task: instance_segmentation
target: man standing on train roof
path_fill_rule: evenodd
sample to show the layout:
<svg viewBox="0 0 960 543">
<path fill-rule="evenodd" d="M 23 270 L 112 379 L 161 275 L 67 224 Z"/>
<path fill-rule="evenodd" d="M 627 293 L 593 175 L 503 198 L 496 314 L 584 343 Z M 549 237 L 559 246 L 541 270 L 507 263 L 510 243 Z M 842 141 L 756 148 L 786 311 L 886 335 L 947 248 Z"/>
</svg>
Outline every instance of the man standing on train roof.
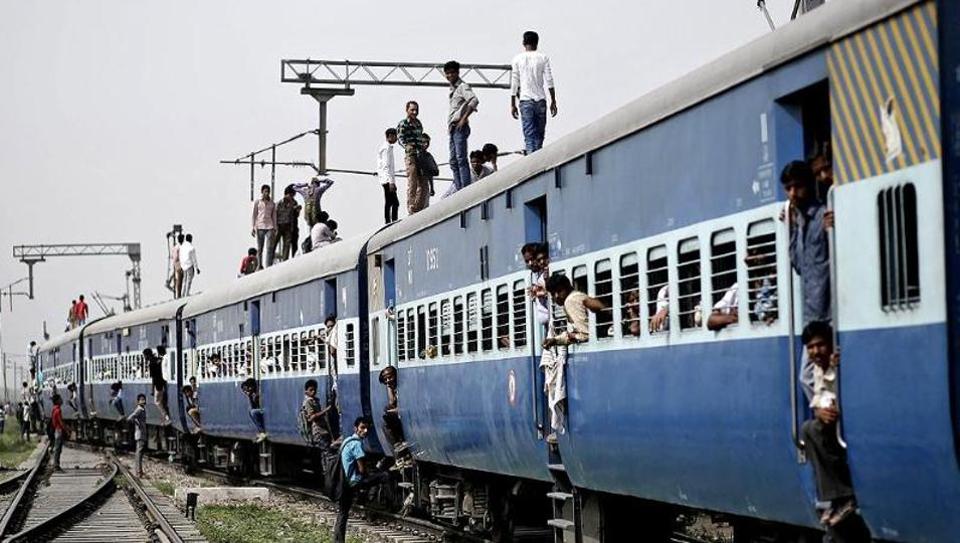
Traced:
<svg viewBox="0 0 960 543">
<path fill-rule="evenodd" d="M 837 434 L 837 422 L 839 418 L 838 377 L 837 368 L 840 362 L 840 356 L 833 346 L 833 331 L 830 325 L 822 321 L 813 321 L 805 327 L 802 338 L 807 354 L 813 365 L 814 391 L 810 404 L 815 418 L 806 421 L 801 428 L 805 451 L 814 470 L 819 500 L 831 503 L 821 516 L 821 522 L 828 527 L 836 526 L 856 510 L 856 502 L 845 449 L 839 442 Z"/>
<path fill-rule="evenodd" d="M 85 301 L 84 295 L 81 293 L 75 307 L 75 313 L 76 323 L 79 327 L 85 325 L 86 320 L 88 316 L 89 310 L 88 306 Z"/>
<path fill-rule="evenodd" d="M 280 260 L 283 261 L 287 260 L 296 254 L 297 239 L 298 233 L 297 225 L 301 209 L 295 198 L 296 191 L 290 186 L 285 188 L 283 198 L 278 202 L 276 207 L 277 229 L 277 237 L 280 248 Z"/>
<path fill-rule="evenodd" d="M 384 194 L 384 216 L 385 224 L 389 224 L 398 220 L 399 203 L 395 173 L 395 164 L 394 145 L 398 140 L 398 129 L 390 127 L 385 130 L 385 141 L 378 147 L 377 162 L 377 175 Z"/>
<path fill-rule="evenodd" d="M 303 209 L 305 218 L 310 228 L 318 221 L 318 215 L 322 209 L 321 204 L 322 195 L 335 183 L 332 179 L 326 178 L 312 177 L 309 183 L 297 183 L 289 186 L 303 197 L 304 201 L 304 205 Z"/>
<path fill-rule="evenodd" d="M 273 261 L 277 228 L 277 215 L 276 204 L 271 200 L 270 186 L 265 184 L 261 188 L 261 198 L 255 202 L 253 207 L 251 236 L 256 238 L 260 269 L 271 266 Z"/>
<path fill-rule="evenodd" d="M 831 322 L 832 316 L 831 305 L 829 229 L 833 227 L 834 216 L 816 196 L 816 180 L 813 171 L 807 163 L 802 161 L 792 161 L 781 172 L 781 182 L 789 201 L 789 218 L 783 212 L 780 219 L 789 221 L 790 235 L 789 249 L 792 268 L 801 276 L 804 325 L 816 321 Z M 813 366 L 805 356 L 801 369 L 801 386 L 809 400 L 813 393 Z"/>
<path fill-rule="evenodd" d="M 179 255 L 181 267 L 183 271 L 183 282 L 181 290 L 181 297 L 189 296 L 193 280 L 195 276 L 200 274 L 196 255 L 196 251 L 192 243 L 193 239 L 192 234 L 185 234 L 184 241 L 181 245 Z"/>
<path fill-rule="evenodd" d="M 444 74 L 451 87 L 449 98 L 450 107 L 448 116 L 450 163 L 453 174 L 455 190 L 459 190 L 469 185 L 471 181 L 469 159 L 469 150 L 468 139 L 470 134 L 469 119 L 470 115 L 477 110 L 479 100 L 470 86 L 460 78 L 460 64 L 456 61 L 449 61 L 444 66 Z"/>
<path fill-rule="evenodd" d="M 547 117 L 547 104 L 544 89 L 546 85 L 550 96 L 550 113 L 555 117 L 558 113 L 553 76 L 551 71 L 549 58 L 538 50 L 539 35 L 533 31 L 527 31 L 522 34 L 524 51 L 515 56 L 511 64 L 511 114 L 514 119 L 518 118 L 517 100 L 519 100 L 519 111 L 525 143 L 525 151 L 529 154 L 542 148 Z"/>
<path fill-rule="evenodd" d="M 423 126 L 418 118 L 419 106 L 416 101 L 408 101 L 406 105 L 406 116 L 399 123 L 397 127 L 397 137 L 404 150 L 405 156 L 405 165 L 407 176 L 407 204 L 408 216 L 419 212 L 429 204 L 429 185 L 420 165 L 421 155 L 424 148 L 423 133 Z"/>
</svg>

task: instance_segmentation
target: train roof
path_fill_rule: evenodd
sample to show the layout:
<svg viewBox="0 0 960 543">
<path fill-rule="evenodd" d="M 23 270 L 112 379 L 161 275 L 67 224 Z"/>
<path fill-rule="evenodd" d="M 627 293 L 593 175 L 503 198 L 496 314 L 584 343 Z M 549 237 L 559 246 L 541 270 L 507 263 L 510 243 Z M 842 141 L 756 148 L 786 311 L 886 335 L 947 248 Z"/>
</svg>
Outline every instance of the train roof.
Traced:
<svg viewBox="0 0 960 543">
<path fill-rule="evenodd" d="M 674 81 L 656 89 L 544 147 L 532 155 L 513 162 L 493 174 L 416 214 L 374 235 L 367 248 L 371 253 L 475 206 L 537 175 L 548 171 L 669 117 L 788 61 L 889 16 L 922 0 L 845 0 L 830 2 L 808 13 L 775 31 L 762 36 Z"/>
<path fill-rule="evenodd" d="M 133 326 L 174 319 L 179 308 L 188 302 L 190 298 L 168 300 L 133 311 L 112 316 L 99 320 L 85 327 L 84 336 L 110 331 L 117 330 Z"/>
<path fill-rule="evenodd" d="M 61 334 L 48 340 L 39 343 L 40 352 L 45 352 L 76 340 L 80 337 L 82 328 L 78 327 Z"/>
<path fill-rule="evenodd" d="M 364 234 L 324 247 L 230 282 L 224 285 L 204 292 L 189 300 L 183 314 L 185 316 L 194 316 L 272 292 L 309 282 L 315 279 L 354 269 L 358 266 L 360 253 L 371 234 Z"/>
</svg>

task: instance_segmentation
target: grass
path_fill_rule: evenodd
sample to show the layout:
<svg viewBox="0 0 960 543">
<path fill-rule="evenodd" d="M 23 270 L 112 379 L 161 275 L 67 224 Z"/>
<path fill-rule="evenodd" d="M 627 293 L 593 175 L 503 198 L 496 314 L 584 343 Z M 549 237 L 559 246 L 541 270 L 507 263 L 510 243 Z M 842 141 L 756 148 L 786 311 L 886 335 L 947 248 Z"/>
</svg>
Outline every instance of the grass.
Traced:
<svg viewBox="0 0 960 543">
<path fill-rule="evenodd" d="M 154 487 L 158 489 L 161 493 L 167 496 L 174 496 L 174 485 L 168 481 L 161 480 L 157 480 L 153 482 Z"/>
<path fill-rule="evenodd" d="M 227 506 L 221 505 L 200 506 L 197 513 L 197 527 L 211 543 L 278 543 L 282 542 L 313 543 L 327 543 L 331 541 L 331 536 L 328 528 L 307 521 L 289 518 L 284 512 L 256 505 L 244 504 Z M 347 540 L 351 543 L 361 543 L 360 539 L 354 538 Z"/>
<path fill-rule="evenodd" d="M 8 416 L 6 420 L 4 433 L 0 435 L 0 465 L 9 468 L 15 468 L 22 462 L 28 458 L 37 445 L 37 441 L 24 442 L 19 439 L 19 427 L 14 416 Z"/>
</svg>

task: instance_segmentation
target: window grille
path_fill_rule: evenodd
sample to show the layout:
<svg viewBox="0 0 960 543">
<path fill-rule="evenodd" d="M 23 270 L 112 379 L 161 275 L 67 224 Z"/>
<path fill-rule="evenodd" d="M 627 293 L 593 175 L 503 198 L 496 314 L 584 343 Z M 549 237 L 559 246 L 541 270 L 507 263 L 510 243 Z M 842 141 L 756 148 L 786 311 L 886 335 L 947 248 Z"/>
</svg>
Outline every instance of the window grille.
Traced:
<svg viewBox="0 0 960 543">
<path fill-rule="evenodd" d="M 417 357 L 424 360 L 426 357 L 427 335 L 427 319 L 425 307 L 421 305 L 417 307 L 416 344 L 416 349 Z"/>
<path fill-rule="evenodd" d="M 669 319 L 663 319 L 659 326 L 654 325 L 654 318 L 659 315 L 661 316 L 668 315 L 670 294 L 668 268 L 668 257 L 666 247 L 662 245 L 650 249 L 647 254 L 647 291 L 648 327 L 652 334 L 664 332 L 669 329 Z"/>
<path fill-rule="evenodd" d="M 508 285 L 503 285 L 497 286 L 496 297 L 496 327 L 497 347 L 502 350 L 509 349 L 511 344 L 510 333 L 510 295 Z"/>
<path fill-rule="evenodd" d="M 493 313 L 494 309 L 493 304 L 493 295 L 491 289 L 484 289 L 481 293 L 481 349 L 485 352 L 493 350 Z"/>
<path fill-rule="evenodd" d="M 921 301 L 920 286 L 918 244 L 916 190 L 911 182 L 881 190 L 877 197 L 880 257 L 881 303 L 883 311 L 910 310 Z"/>
<path fill-rule="evenodd" d="M 355 365 L 355 325 L 351 323 L 346 324 L 345 337 L 345 359 L 347 367 Z"/>
<path fill-rule="evenodd" d="M 680 242 L 678 249 L 678 294 L 679 318 L 681 330 L 686 329 L 698 328 L 701 324 L 701 277 L 699 240 L 695 238 L 689 238 Z"/>
<path fill-rule="evenodd" d="M 527 310 L 528 304 L 526 292 L 526 282 L 519 280 L 513 284 L 513 343 L 516 348 L 524 348 L 527 344 L 527 331 L 526 327 L 527 319 Z"/>
<path fill-rule="evenodd" d="M 395 319 L 396 321 L 396 341 L 398 360 L 401 362 L 406 360 L 406 349 L 405 345 L 406 337 L 406 327 L 404 315 L 402 310 L 397 310 Z"/>
<path fill-rule="evenodd" d="M 438 351 L 439 336 L 438 335 L 439 330 L 438 315 L 438 304 L 435 302 L 429 304 L 428 309 L 428 319 L 427 358 L 431 358 L 435 357 Z"/>
<path fill-rule="evenodd" d="M 462 297 L 458 296 L 454 298 L 453 306 L 454 316 L 454 354 L 458 355 L 463 353 L 464 345 L 463 346 L 464 334 L 464 309 Z"/>
<path fill-rule="evenodd" d="M 440 352 L 441 356 L 449 356 L 451 353 L 451 337 L 453 333 L 453 317 L 451 303 L 449 299 L 441 300 L 441 305 L 440 316 L 441 320 L 440 341 Z"/>
<path fill-rule="evenodd" d="M 594 297 L 598 299 L 604 305 L 604 309 L 596 313 L 594 334 L 596 338 L 601 339 L 609 338 L 614 336 L 613 323 L 613 281 L 611 264 L 609 259 L 604 259 L 596 263 L 594 267 Z"/>
<path fill-rule="evenodd" d="M 416 349 L 416 331 L 415 314 L 413 308 L 408 308 L 406 312 L 406 338 L 407 360 L 411 361 L 415 360 L 417 356 Z"/>
<path fill-rule="evenodd" d="M 747 272 L 750 314 L 750 322 L 771 324 L 778 319 L 779 296 L 778 291 L 777 268 L 776 225 L 775 220 L 768 219 L 749 224 L 747 235 L 747 251 L 746 264 Z"/>
<path fill-rule="evenodd" d="M 636 253 L 628 253 L 620 257 L 620 271 L 619 275 L 621 332 L 623 337 L 639 337 L 641 330 L 639 280 L 639 263 Z"/>
<path fill-rule="evenodd" d="M 735 233 L 733 229 L 726 229 L 721 231 L 714 233 L 711 239 L 711 304 L 706 313 L 710 313 L 715 305 L 727 296 L 727 302 L 734 305 L 725 312 L 729 314 L 737 314 L 738 310 L 736 303 L 739 297 L 737 278 L 737 254 Z M 728 292 L 735 293 L 728 296 Z"/>
<path fill-rule="evenodd" d="M 467 353 L 477 352 L 478 348 L 478 303 L 476 293 L 468 293 L 466 298 L 467 302 L 467 320 L 466 324 L 467 330 Z"/>
</svg>

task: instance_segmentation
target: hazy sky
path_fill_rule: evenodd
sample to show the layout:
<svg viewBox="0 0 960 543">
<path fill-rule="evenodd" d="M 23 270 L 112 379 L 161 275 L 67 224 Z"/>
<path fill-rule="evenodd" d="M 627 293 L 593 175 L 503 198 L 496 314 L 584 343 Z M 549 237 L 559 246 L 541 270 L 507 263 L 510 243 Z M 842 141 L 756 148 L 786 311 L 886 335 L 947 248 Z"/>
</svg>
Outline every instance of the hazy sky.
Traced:
<svg viewBox="0 0 960 543">
<path fill-rule="evenodd" d="M 507 63 L 519 49 L 522 31 L 533 28 L 541 34 L 541 50 L 551 56 L 561 114 L 548 122 L 546 143 L 587 124 L 615 108 L 769 31 L 753 0 L 617 0 L 485 1 L 421 0 L 416 2 L 330 1 L 255 2 L 248 0 L 190 2 L 74 1 L 29 2 L 0 0 L 0 173 L 4 197 L 0 217 L 0 286 L 25 276 L 28 268 L 12 258 L 12 245 L 37 243 L 140 242 L 143 247 L 143 303 L 148 305 L 170 297 L 162 285 L 167 268 L 165 233 L 177 222 L 195 235 L 201 272 L 194 285 L 200 289 L 235 278 L 242 257 L 250 244 L 249 170 L 219 163 L 317 126 L 315 101 L 299 95 L 298 86 L 279 83 L 280 58 L 431 61 Z M 371 170 L 384 129 L 402 119 L 405 100 L 417 99 L 426 131 L 434 135 L 434 152 L 439 162 L 447 159 L 444 125 L 446 90 L 362 86 L 353 97 L 334 99 L 329 108 L 328 167 Z M 81 293 L 123 294 L 126 257 L 51 258 L 35 267 L 35 300 L 16 297 L 12 314 L 5 296 L 0 321 L 3 350 L 21 359 L 29 339 L 40 339 L 44 319 L 52 335 L 63 330 L 69 301 Z M 382 191 L 373 177 L 341 175 L 323 201 L 346 238 L 374 229 L 382 221 Z M 519 123 L 510 117 L 506 90 L 479 90 L 480 110 L 472 118 L 471 148 L 493 141 L 503 150 L 523 148 Z M 316 139 L 312 136 L 279 152 L 279 159 L 316 161 Z M 793 1 L 771 0 L 769 8 L 778 24 L 786 24 Z M 277 186 L 308 177 L 306 169 L 280 169 Z M 258 171 L 258 181 L 269 181 L 269 167 Z M 91 301 L 92 316 L 102 314 Z"/>
</svg>

